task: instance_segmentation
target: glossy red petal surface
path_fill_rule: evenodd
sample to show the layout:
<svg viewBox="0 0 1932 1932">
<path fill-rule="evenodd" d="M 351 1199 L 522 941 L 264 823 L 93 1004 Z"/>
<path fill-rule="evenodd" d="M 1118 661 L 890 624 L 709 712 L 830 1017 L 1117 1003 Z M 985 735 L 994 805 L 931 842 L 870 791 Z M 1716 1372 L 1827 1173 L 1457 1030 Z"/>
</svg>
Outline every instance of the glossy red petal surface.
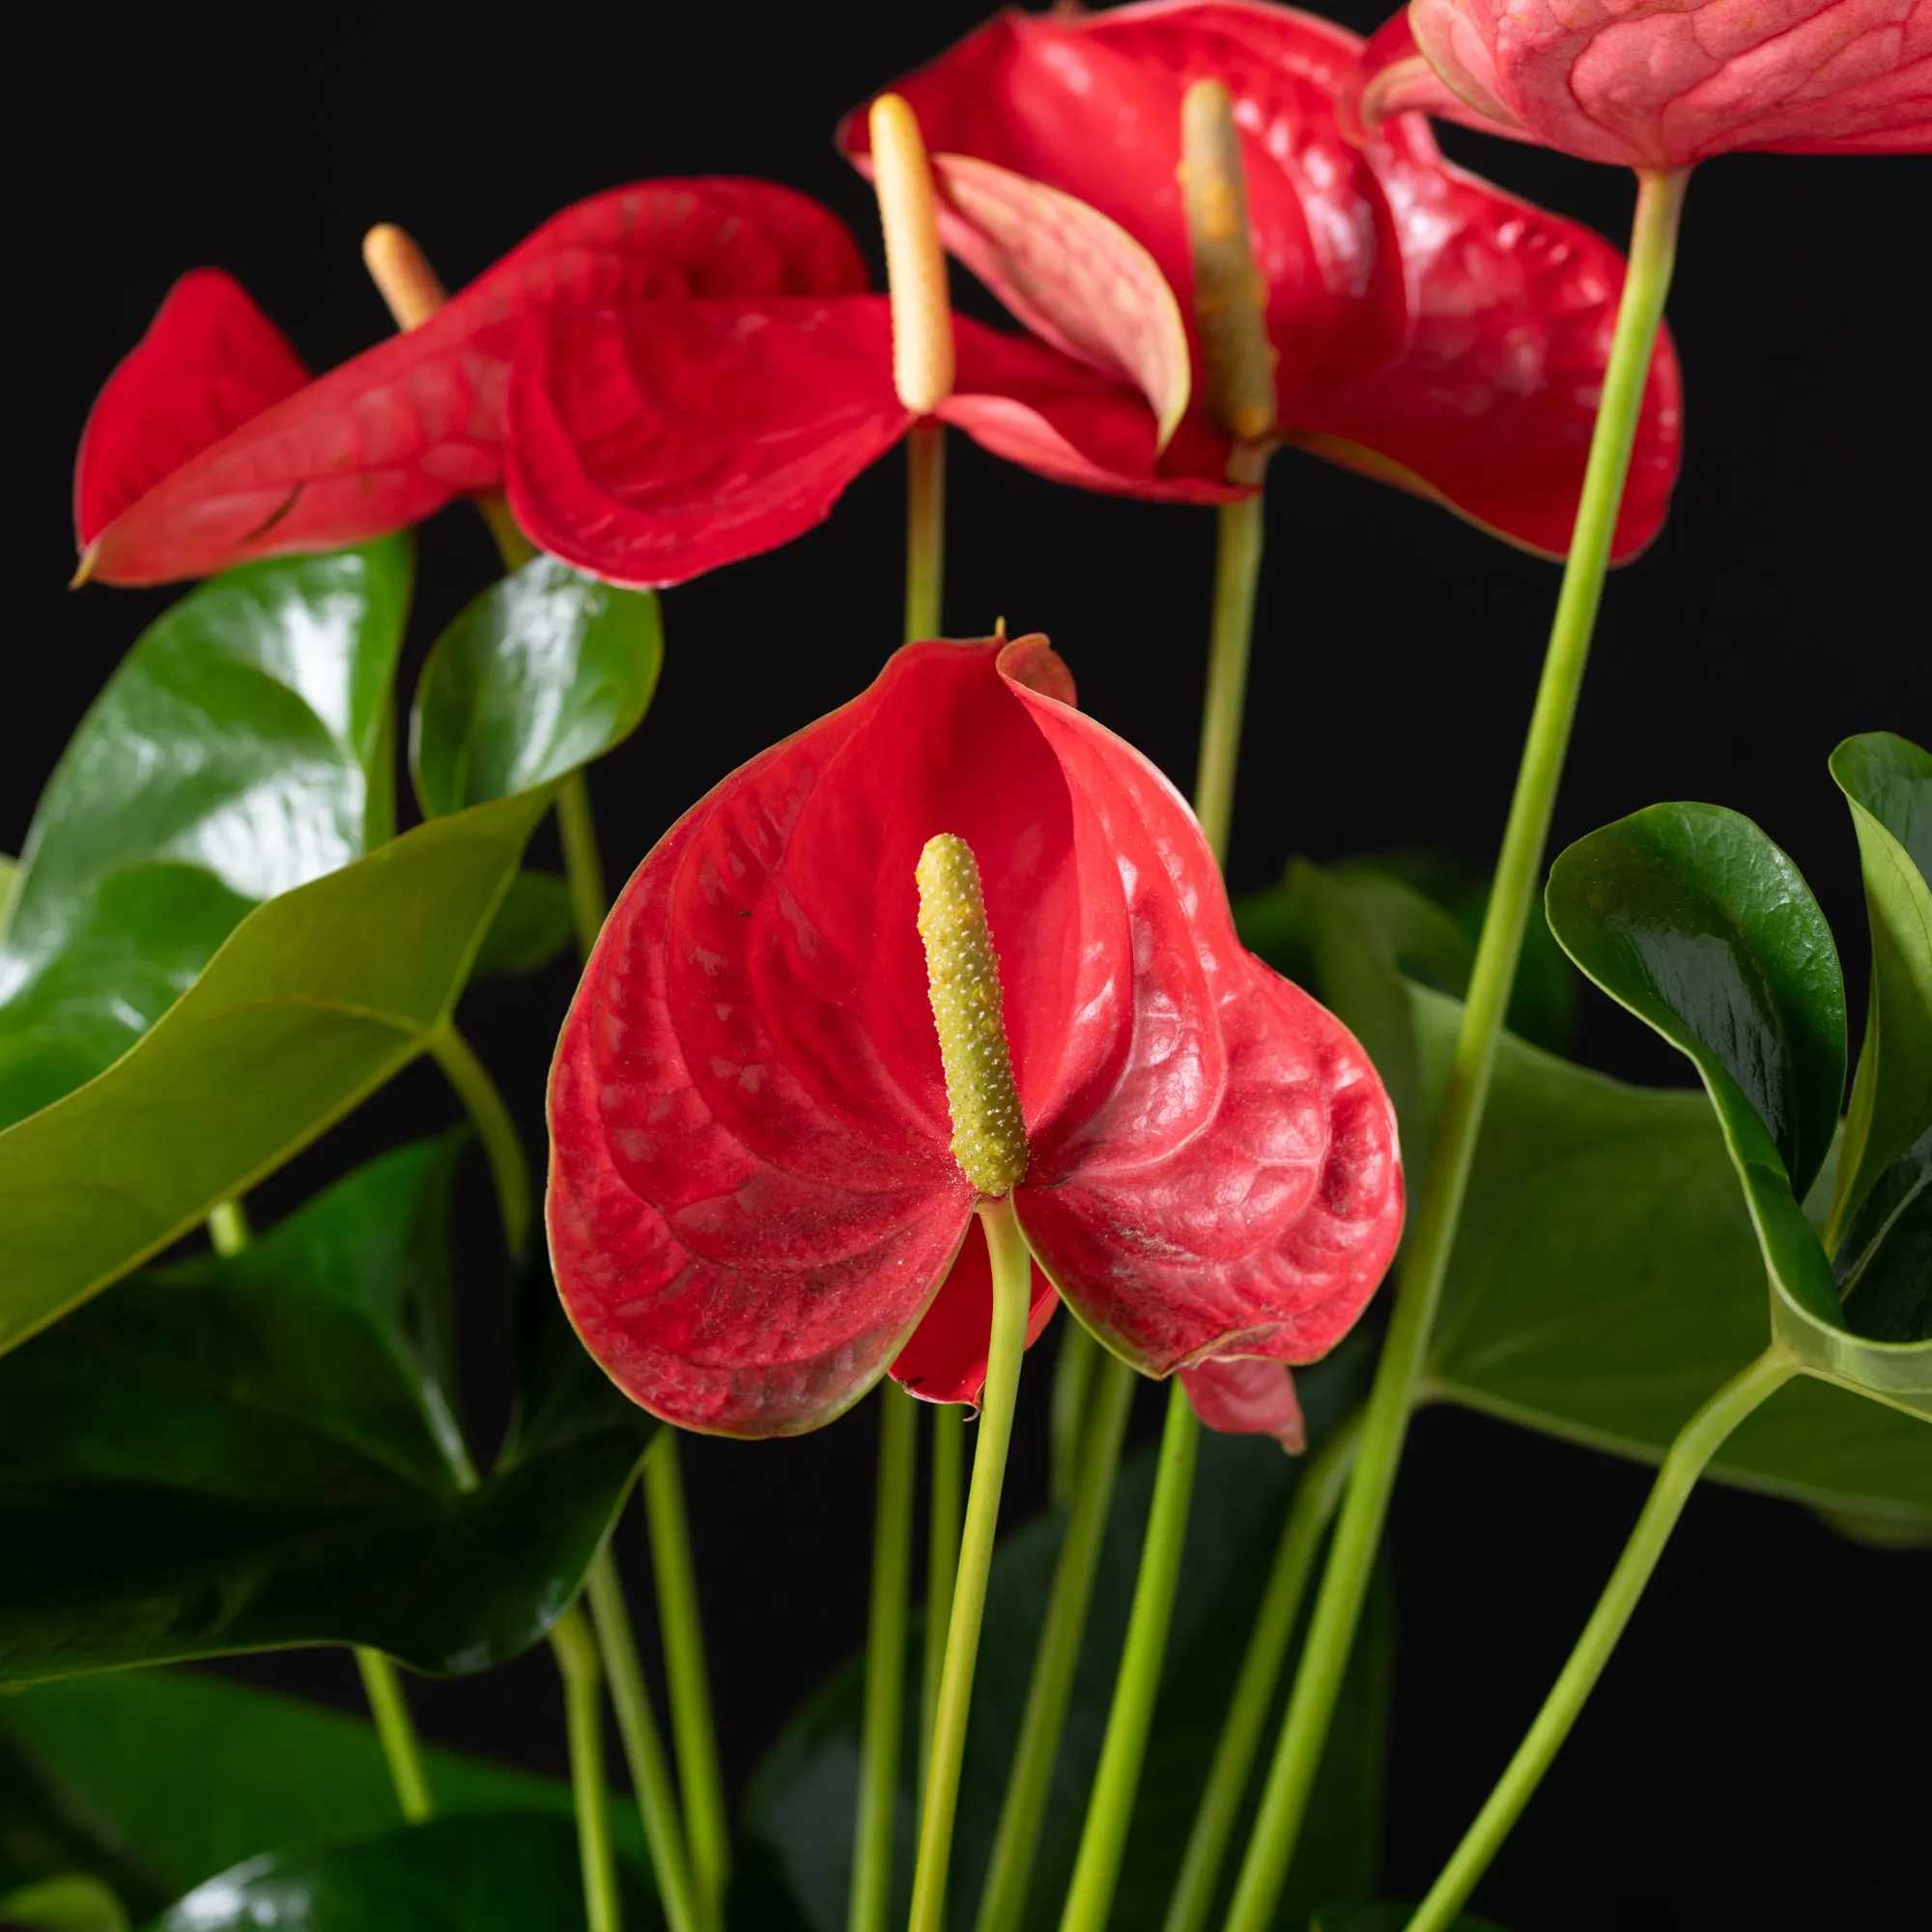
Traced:
<svg viewBox="0 0 1932 1932">
<path fill-rule="evenodd" d="M 236 280 L 220 270 L 203 270 L 186 274 L 172 287 L 143 338 L 109 377 L 89 415 L 76 461 L 74 506 L 77 545 L 84 551 L 104 526 L 177 468 L 306 384 L 309 374 L 285 338 Z"/>
<path fill-rule="evenodd" d="M 512 357 L 531 318 L 670 297 L 773 298 L 850 293 L 864 288 L 864 264 L 837 217 L 794 191 L 752 181 L 697 180 L 646 183 L 602 194 L 558 214 L 412 333 L 385 341 L 254 417 L 164 476 L 100 530 L 94 574 L 111 582 L 149 583 L 210 574 L 248 558 L 339 546 L 416 522 L 458 495 L 498 487 L 503 477 L 504 405 Z"/>
<path fill-rule="evenodd" d="M 985 1379 L 992 1310 L 992 1289 L 988 1252 L 981 1223 L 976 1215 L 948 1278 L 909 1343 L 891 1366 L 891 1375 L 916 1397 L 931 1402 L 977 1405 Z M 1058 1295 L 1037 1264 L 1033 1266 L 1027 1342 L 1029 1348 L 1038 1338 L 1058 1304 Z"/>
<path fill-rule="evenodd" d="M 556 314 L 532 325 L 510 385 L 509 495 L 518 522 L 543 549 L 614 582 L 663 587 L 777 547 L 821 522 L 850 481 L 895 443 L 911 421 L 893 389 L 889 310 L 884 297 L 849 296 L 826 300 L 638 302 L 604 312 Z"/>
<path fill-rule="evenodd" d="M 1319 440 L 1310 446 L 1426 493 L 1513 541 L 1553 555 L 1568 549 L 1625 273 L 1624 258 L 1595 232 L 1538 209 L 1441 161 L 1419 121 L 1393 123 L 1368 156 L 1403 228 L 1411 285 L 1412 333 L 1404 355 L 1366 383 L 1310 406 L 1306 431 L 1373 452 L 1406 474 L 1392 474 Z M 1612 549 L 1613 560 L 1628 560 L 1662 528 L 1681 464 L 1683 418 L 1680 366 L 1667 328 L 1660 333 Z"/>
<path fill-rule="evenodd" d="M 1133 946 L 1129 975 L 1116 992 L 1131 1012 L 1133 1047 L 1105 1092 L 1087 1086 L 1065 1110 L 1033 1125 L 1033 1156 L 1015 1204 L 1030 1243 L 1062 1293 L 1121 1354 L 1157 1376 L 1215 1355 L 1241 1353 L 1299 1362 L 1318 1358 L 1347 1332 L 1385 1272 L 1401 1230 L 1404 1195 L 1393 1108 L 1366 1055 L 1333 1016 L 1239 948 L 1217 868 L 1189 810 L 1152 765 L 1099 725 L 1039 695 L 1021 694 L 1065 771 L 1083 863 L 1113 863 Z"/>
<path fill-rule="evenodd" d="M 1267 1435 L 1275 1438 L 1289 1455 L 1299 1455 L 1306 1447 L 1306 1427 L 1290 1369 L 1283 1363 L 1249 1357 L 1206 1362 L 1179 1372 L 1191 1404 L 1203 1424 L 1217 1433 Z"/>
<path fill-rule="evenodd" d="M 897 1355 L 953 1258 L 974 1200 L 954 1162 L 916 920 L 915 861 L 939 831 L 964 837 L 978 855 L 1002 969 L 1016 1074 L 1029 1121 L 1064 1112 L 1081 1092 L 1105 1092 L 1117 1079 L 1128 1034 L 1114 989 L 1124 982 L 1127 937 L 1118 896 L 1083 874 L 1065 778 L 1001 657 L 1040 686 L 1059 681 L 1043 645 L 923 644 L 899 651 L 868 693 L 744 767 L 707 796 L 648 857 L 618 899 L 564 1029 L 552 1080 L 551 1238 L 558 1284 L 580 1332 L 610 1372 L 645 1406 L 689 1426 L 737 1434 L 783 1434 L 830 1419 Z"/>
</svg>

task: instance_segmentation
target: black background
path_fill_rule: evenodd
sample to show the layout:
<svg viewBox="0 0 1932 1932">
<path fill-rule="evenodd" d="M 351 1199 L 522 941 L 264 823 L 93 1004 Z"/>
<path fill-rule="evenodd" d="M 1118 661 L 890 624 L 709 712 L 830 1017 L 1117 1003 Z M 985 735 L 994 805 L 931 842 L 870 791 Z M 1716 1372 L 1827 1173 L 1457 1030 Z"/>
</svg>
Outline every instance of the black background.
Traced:
<svg viewBox="0 0 1932 1932">
<path fill-rule="evenodd" d="M 330 7 L 273 14 L 55 9 L 14 87 L 51 118 L 14 180 L 12 596 L 0 725 L 0 849 L 19 849 L 38 791 L 83 707 L 166 593 L 66 592 L 68 466 L 88 401 L 182 270 L 209 262 L 238 272 L 318 369 L 365 347 L 388 325 L 357 264 L 361 231 L 383 217 L 410 226 L 455 285 L 577 195 L 651 174 L 730 172 L 781 178 L 831 202 L 877 254 L 867 193 L 829 147 L 841 109 L 977 22 L 980 0 L 886 9 Z M 1648 558 L 1613 581 L 1556 824 L 1557 842 L 1660 798 L 1704 797 L 1751 813 L 1798 859 L 1835 924 L 1858 1008 L 1866 951 L 1853 840 L 1824 759 L 1853 730 L 1932 731 L 1927 618 L 1927 162 L 1733 156 L 1697 174 L 1670 311 L 1688 374 L 1689 458 L 1671 523 Z M 1902 1923 L 1925 1850 L 1932 1557 L 1855 1548 L 1793 1507 L 1710 1488 L 1700 1492 L 1598 1697 L 1476 1901 L 1516 1931 Z M 1231 877 L 1237 890 L 1265 882 L 1287 861 L 1422 842 L 1487 865 L 1499 831 L 1557 574 L 1430 507 L 1300 457 L 1278 460 Z M 1415 1896 L 1471 1814 L 1569 1646 L 1642 1498 L 1644 1471 L 1470 1416 L 1429 1412 L 1416 1425 L 1394 1513 L 1401 1603 L 1385 1890 Z M 860 480 L 820 532 L 667 596 L 668 665 L 654 716 L 594 777 L 607 865 L 619 879 L 679 810 L 737 761 L 858 690 L 897 638 L 901 478 L 895 459 Z M 1208 513 L 1092 498 L 1000 466 L 954 440 L 947 620 L 955 634 L 1044 628 L 1073 666 L 1086 706 L 1189 782 L 1213 533 Z M 863 1631 L 871 1423 L 865 1411 L 819 1436 L 780 1446 L 693 1442 L 686 1451 L 727 1769 L 737 1787 L 769 1735 Z M 542 1652 L 496 1677 L 417 1690 L 429 1734 L 557 1769 L 563 1745 L 549 1663 Z M 542 1072 L 571 978 L 566 972 L 472 998 L 467 1019 L 537 1141 Z M 1621 238 L 1632 199 L 1628 176 L 1451 131 L 1445 145 L 1500 181 Z M 271 1214 L 356 1157 L 452 1114 L 435 1079 L 412 1074 L 274 1181 L 256 1205 Z M 479 524 L 459 508 L 424 529 L 412 661 L 494 568 Z M 487 1442 L 503 1409 L 491 1261 L 480 1235 L 467 1338 L 476 1430 Z M 1625 1076 L 1681 1084 L 1683 1063 L 1590 994 L 1581 1054 Z M 249 1663 L 246 1674 L 353 1702 L 348 1656 L 328 1651 Z M 1017 1501 L 1038 1498 L 1039 1374 L 1024 1413 Z M 640 1528 L 629 1519 L 621 1541 L 641 1607 Z M 1380 8 L 1350 0 L 1331 10 L 1366 30 Z"/>
</svg>

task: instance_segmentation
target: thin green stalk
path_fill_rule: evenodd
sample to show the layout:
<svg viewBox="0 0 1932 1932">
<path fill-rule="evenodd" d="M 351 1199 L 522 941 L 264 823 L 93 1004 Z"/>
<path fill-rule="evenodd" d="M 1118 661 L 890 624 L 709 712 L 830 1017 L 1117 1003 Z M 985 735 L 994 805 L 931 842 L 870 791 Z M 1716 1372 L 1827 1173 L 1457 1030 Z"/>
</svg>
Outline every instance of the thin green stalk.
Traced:
<svg viewBox="0 0 1932 1932">
<path fill-rule="evenodd" d="M 909 1932 L 941 1932 L 971 1694 L 1024 1349 L 1031 1284 L 1031 1260 L 1009 1195 L 982 1200 L 978 1207 L 989 1251 L 993 1300 L 986 1373 L 929 1760 L 927 1766 Z"/>
<path fill-rule="evenodd" d="M 1075 1487 L 1039 1638 L 1012 1766 L 980 1907 L 977 1932 L 1014 1932 L 1024 1913 L 1065 1721 L 1084 1638 L 1126 1422 L 1138 1378 L 1129 1366 L 1107 1354 L 1086 1407 L 1089 1422 Z"/>
<path fill-rule="evenodd" d="M 729 1874 L 728 1828 L 717 1747 L 702 1627 L 681 1477 L 677 1432 L 662 1428 L 643 1463 L 643 1487 L 672 1726 L 694 1881 L 709 1921 L 719 1920 Z"/>
<path fill-rule="evenodd" d="M 373 1719 L 405 1821 L 414 1825 L 434 1815 L 434 1800 L 403 1685 L 391 1660 L 379 1650 L 356 1645 L 355 1655 Z M 211 1242 L 216 1255 L 227 1257 L 241 1253 L 248 1244 L 252 1234 L 245 1208 L 238 1198 L 217 1204 L 207 1217 Z"/>
<path fill-rule="evenodd" d="M 913 1399 L 888 1378 L 880 1390 L 880 1434 L 859 1793 L 854 1846 L 854 1875 L 848 1918 L 849 1932 L 885 1932 L 892 1900 L 894 1829 L 902 1726 L 911 1559 L 917 1409 Z"/>
<path fill-rule="evenodd" d="M 1225 864 L 1232 814 L 1251 650 L 1256 596 L 1264 544 L 1264 513 L 1263 489 L 1258 485 L 1250 497 L 1221 506 L 1208 672 L 1194 806 L 1211 850 Z"/>
<path fill-rule="evenodd" d="M 943 424 L 933 421 L 917 423 L 907 435 L 907 557 L 904 632 L 907 642 L 931 639 L 941 635 L 944 553 L 945 452 Z"/>
<path fill-rule="evenodd" d="M 505 1102 L 486 1067 L 452 1024 L 445 1026 L 430 1038 L 430 1051 L 461 1099 L 483 1147 L 491 1170 L 506 1244 L 513 1258 L 521 1259 L 527 1251 L 533 1219 L 532 1185 L 526 1152 Z"/>
<path fill-rule="evenodd" d="M 597 1643 L 581 1604 L 574 1604 L 553 1627 L 549 1637 L 564 1688 L 568 1746 L 588 1932 L 622 1932 L 615 1856 L 610 1827 L 604 1759 L 603 1716 Z"/>
<path fill-rule="evenodd" d="M 407 1823 L 419 1824 L 434 1815 L 434 1801 L 402 1682 L 392 1661 L 379 1650 L 357 1646 L 355 1653 L 363 1687 L 403 1815 Z"/>
<path fill-rule="evenodd" d="M 700 1908 L 690 1873 L 672 1777 L 651 1703 L 616 1563 L 608 1545 L 599 1553 L 588 1574 L 586 1589 L 597 1640 L 668 1932 L 714 1932 Z"/>
<path fill-rule="evenodd" d="M 933 1418 L 928 1529 L 927 1590 L 923 1666 L 920 1761 L 922 1804 L 925 1767 L 930 1760 L 962 1533 L 965 1408 L 959 1405 L 936 1406 Z"/>
<path fill-rule="evenodd" d="M 1186 1530 L 1200 1425 L 1178 1377 L 1171 1383 L 1152 1502 L 1129 1622 L 1105 1735 L 1075 1865 L 1061 1921 L 1061 1932 L 1101 1932 L 1108 1923 L 1160 1680 Z"/>
<path fill-rule="evenodd" d="M 607 913 L 608 901 L 586 773 L 579 768 L 564 779 L 556 795 L 554 807 L 563 856 L 576 938 L 581 958 L 587 959 Z"/>
<path fill-rule="evenodd" d="M 1062 1320 L 1050 1399 L 1049 1423 L 1052 1501 L 1059 1507 L 1070 1508 L 1083 1472 L 1090 1395 L 1102 1350 L 1092 1335 L 1078 1321 Z"/>
<path fill-rule="evenodd" d="M 1798 1362 L 1776 1344 L 1714 1395 L 1684 1427 L 1667 1451 L 1643 1510 L 1609 1580 L 1563 1669 L 1497 1784 L 1408 1924 L 1408 1932 L 1447 1932 L 1548 1770 L 1605 1668 L 1651 1577 L 1689 1497 L 1709 1461 L 1736 1428 L 1800 1370 Z"/>
<path fill-rule="evenodd" d="M 1537 886 L 1671 268 L 1686 174 L 1641 175 L 1630 262 L 1563 583 L 1471 979 L 1456 1053 L 1445 1088 L 1352 1478 L 1346 1497 L 1283 1727 L 1226 1925 L 1226 1932 L 1266 1932 L 1293 1853 L 1366 1595 L 1468 1181 L 1502 1026 Z"/>
<path fill-rule="evenodd" d="M 1316 1561 L 1352 1462 L 1361 1424 L 1358 1414 L 1342 1426 L 1301 1473 L 1237 1679 L 1162 1932 L 1199 1932 L 1208 1920 L 1279 1679 Z"/>
</svg>

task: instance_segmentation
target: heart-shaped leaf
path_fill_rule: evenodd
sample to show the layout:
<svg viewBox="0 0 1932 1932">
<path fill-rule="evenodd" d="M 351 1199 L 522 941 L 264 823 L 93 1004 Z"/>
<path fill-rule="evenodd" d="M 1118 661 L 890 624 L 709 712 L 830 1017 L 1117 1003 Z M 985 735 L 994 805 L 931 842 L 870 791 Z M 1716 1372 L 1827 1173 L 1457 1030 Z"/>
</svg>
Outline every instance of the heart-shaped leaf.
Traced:
<svg viewBox="0 0 1932 1932">
<path fill-rule="evenodd" d="M 1176 296 L 1148 249 L 1111 218 L 1067 193 L 980 158 L 937 153 L 930 158 L 940 197 L 940 224 L 948 246 L 1031 331 L 1079 360 L 1138 387 L 1157 419 L 1156 449 L 1164 449 L 1186 412 L 1192 384 L 1187 334 Z"/>
<path fill-rule="evenodd" d="M 525 1302 L 520 1426 L 486 1481 L 473 1476 L 441 1370 L 449 1289 L 449 1187 L 459 1137 L 407 1147 L 369 1164 L 230 1258 L 209 1256 L 144 1273 L 0 1363 L 0 1680 L 16 1681 L 298 1643 L 362 1642 L 428 1671 L 472 1671 L 515 1656 L 541 1636 L 571 1599 L 615 1516 L 654 1425 L 598 1374 L 567 1328 L 545 1280 Z"/>
<path fill-rule="evenodd" d="M 107 1883 L 143 1918 L 227 1868 L 272 1848 L 298 1848 L 377 1834 L 398 1822 L 396 1792 L 375 1732 L 366 1720 L 196 1670 L 138 1670 L 36 1685 L 0 1699 L 0 1885 L 25 1884 L 61 1859 Z M 427 1778 L 439 1814 L 507 1809 L 572 1815 L 568 1784 L 432 1747 L 423 1752 Z M 642 1862 L 644 1842 L 633 1806 L 618 1803 L 610 1821 L 620 1849 Z"/>
<path fill-rule="evenodd" d="M 1626 1086 L 1504 1037 L 1424 1382 L 1427 1392 L 1571 1440 L 1655 1463 L 1701 1403 L 1763 1350 L 1768 1336 L 1764 1264 L 1717 1118 L 1703 1094 Z M 1791 1380 L 1723 1444 L 1711 1475 L 1912 1535 L 1932 1530 L 1932 1432 L 1912 1416 L 1807 1377 Z M 1427 1104 L 1433 1113 L 1455 1054 L 1462 1009 L 1441 994 L 1412 988 Z"/>
<path fill-rule="evenodd" d="M 1932 1127 L 1932 754 L 1891 733 L 1871 733 L 1846 740 L 1833 754 L 1831 768 L 1850 806 L 1859 842 L 1872 943 L 1871 987 L 1864 1041 L 1852 1090 L 1826 1245 L 1835 1252 L 1860 1207 L 1887 1170 Z"/>
<path fill-rule="evenodd" d="M 1110 1927 L 1113 1932 L 1151 1932 L 1161 1924 L 1300 1463 L 1263 1439 L 1206 1435 L 1159 1703 Z M 845 1932 L 863 1694 L 863 1659 L 834 1677 L 800 1714 L 766 1759 L 747 1799 L 744 1882 L 734 1886 L 733 1925 L 747 1932 Z M 972 1925 L 1001 1809 L 1064 1521 L 1058 1514 L 1035 1522 L 1002 1545 L 992 1569 L 953 1845 L 949 1923 Z M 1057 1924 L 1107 1719 L 1151 1492 L 1152 1458 L 1141 1456 L 1124 1465 L 1116 1490 L 1026 1916 L 1027 1932 L 1048 1932 Z M 1281 1923 L 1302 1923 L 1314 1900 L 1360 1890 L 1372 1883 L 1379 1808 L 1381 1689 L 1387 1664 L 1385 1614 L 1371 1615 L 1350 1666 Z M 1297 1376 L 1313 1432 L 1331 1428 L 1355 1383 L 1351 1362 L 1332 1362 Z M 897 1812 L 898 1916 L 904 1916 L 917 1830 L 913 1723 L 920 1700 L 909 1685 L 909 1723 Z"/>
<path fill-rule="evenodd" d="M 412 562 L 408 540 L 397 537 L 357 551 L 248 566 L 201 586 L 151 625 L 114 673 L 71 739 L 38 807 L 0 944 L 0 1126 L 57 1099 L 112 1063 L 175 1001 L 253 905 L 346 866 L 391 836 L 393 821 L 391 678 L 408 612 Z"/>
<path fill-rule="evenodd" d="M 574 916 L 567 880 L 552 872 L 527 868 L 517 873 L 496 913 L 471 967 L 471 979 L 534 974 L 562 954 L 574 938 Z"/>
<path fill-rule="evenodd" d="M 412 724 L 412 761 L 422 808 L 431 817 L 529 789 L 560 778 L 630 734 L 647 710 L 663 660 L 658 600 L 651 592 L 617 588 L 542 554 L 473 600 L 438 640 L 423 668 Z"/>
<path fill-rule="evenodd" d="M 1569 846 L 1552 867 L 1546 899 L 1550 927 L 1583 972 L 1691 1058 L 1713 1099 L 1773 1277 L 1792 1301 L 1827 1325 L 1840 1321 L 1836 1292 L 1821 1246 L 1799 1206 L 1833 1143 L 1845 1081 L 1845 1009 L 1836 948 L 1817 903 L 1792 862 L 1750 820 L 1719 807 L 1668 803 L 1627 817 Z"/>
<path fill-rule="evenodd" d="M 534 1932 L 582 1924 L 584 1907 L 575 1827 L 567 1820 L 540 1812 L 504 1811 L 441 1818 L 323 1850 L 264 1855 L 208 1881 L 156 1918 L 150 1932 L 254 1932 L 265 1926 L 283 1932 Z M 645 1932 L 664 1923 L 634 1864 L 619 1861 L 622 1921 L 630 1932 Z"/>
</svg>

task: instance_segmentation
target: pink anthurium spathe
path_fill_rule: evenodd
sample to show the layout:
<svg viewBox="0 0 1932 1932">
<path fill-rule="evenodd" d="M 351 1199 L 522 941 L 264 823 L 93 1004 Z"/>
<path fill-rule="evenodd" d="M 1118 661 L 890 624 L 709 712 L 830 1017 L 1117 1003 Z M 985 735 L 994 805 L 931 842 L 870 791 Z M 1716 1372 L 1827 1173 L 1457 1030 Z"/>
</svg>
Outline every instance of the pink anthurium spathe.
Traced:
<svg viewBox="0 0 1932 1932">
<path fill-rule="evenodd" d="M 1845 155 L 1932 152 L 1932 0 L 1694 0 L 1665 8 L 1641 0 L 1597 0 L 1585 8 L 1563 8 L 1546 0 L 1416 0 L 1376 34 L 1365 55 L 1359 113 L 1371 135 L 1390 115 L 1415 109 L 1588 158 L 1646 170 L 1675 170 L 1739 149 Z"/>
<path fill-rule="evenodd" d="M 1367 149 L 1350 144 L 1337 111 L 1354 78 L 1361 40 L 1324 19 L 1254 0 L 1154 0 L 1099 12 L 1003 13 L 934 62 L 892 84 L 917 113 L 942 186 L 941 223 L 949 244 L 1022 319 L 1031 321 L 1000 230 L 948 172 L 988 164 L 1075 197 L 1133 235 L 1184 300 L 1193 279 L 1177 170 L 1182 96 L 1197 79 L 1219 78 L 1235 98 L 1257 265 L 1264 275 L 1282 438 L 1440 501 L 1520 544 L 1556 554 L 1569 541 L 1625 268 L 1617 252 L 1590 230 L 1539 210 L 1443 161 L 1420 118 L 1393 121 Z M 1666 336 L 1655 356 L 1613 554 L 1627 559 L 1658 532 L 1678 469 L 1682 428 L 1678 365 Z M 1190 421 L 1155 467 L 1176 475 L 1202 464 L 1203 445 L 1229 448 L 1201 419 L 1199 382 Z M 854 112 L 840 127 L 841 145 L 866 165 L 867 116 Z"/>
<path fill-rule="evenodd" d="M 458 496 L 503 489 L 523 528 L 552 553 L 620 582 L 665 586 L 787 541 L 824 517 L 849 480 L 895 444 L 914 420 L 893 389 L 889 309 L 838 218 L 792 189 L 750 180 L 649 181 L 594 197 L 558 214 L 420 326 L 309 382 L 293 351 L 236 282 L 213 270 L 185 277 L 102 391 L 84 432 L 75 476 L 75 522 L 84 577 L 135 585 L 209 575 L 251 558 L 344 546 L 420 521 Z M 958 384 L 938 413 L 1041 472 L 1096 487 L 1208 501 L 1228 497 L 1209 449 L 1191 475 L 1154 477 L 1162 425 L 1136 382 L 1172 402 L 1174 352 L 1122 339 L 1113 367 L 958 319 Z"/>
<path fill-rule="evenodd" d="M 1050 1313 L 1047 1280 L 1107 1347 L 1149 1374 L 1200 1370 L 1206 1416 L 1294 1439 L 1285 1364 L 1317 1359 L 1346 1334 L 1383 1275 L 1401 1230 L 1403 1189 L 1394 1116 L 1377 1073 L 1341 1023 L 1238 946 L 1216 865 L 1187 807 L 1144 757 L 1075 710 L 1065 666 L 1037 639 L 908 645 L 863 696 L 741 768 L 685 815 L 642 863 L 605 925 L 560 1038 L 550 1087 L 549 1241 L 563 1303 L 591 1352 L 635 1400 L 680 1426 L 745 1436 L 794 1434 L 831 1420 L 891 1368 L 919 1394 L 970 1400 L 985 1374 L 984 1249 L 964 1251 L 979 1194 L 950 1151 L 948 1104 L 919 931 L 915 870 L 927 839 L 951 833 L 978 858 L 1028 1148 L 1011 1204 L 1037 1262 L 1034 1328 Z"/>
</svg>

